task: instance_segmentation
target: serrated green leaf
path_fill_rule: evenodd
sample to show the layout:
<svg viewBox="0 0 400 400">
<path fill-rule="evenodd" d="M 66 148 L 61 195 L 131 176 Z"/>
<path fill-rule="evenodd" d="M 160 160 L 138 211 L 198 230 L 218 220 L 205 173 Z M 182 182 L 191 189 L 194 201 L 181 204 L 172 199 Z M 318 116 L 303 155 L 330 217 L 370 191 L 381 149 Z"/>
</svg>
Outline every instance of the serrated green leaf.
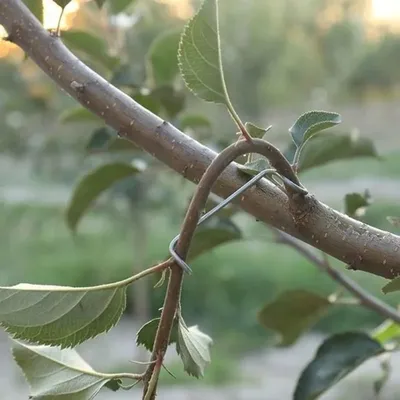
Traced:
<svg viewBox="0 0 400 400">
<path fill-rule="evenodd" d="M 222 63 L 219 29 L 218 12 L 218 0 L 205 0 L 197 13 L 189 22 L 185 27 L 180 39 L 178 54 L 178 64 L 181 75 L 184 80 L 187 87 L 196 95 L 206 101 L 225 104 L 229 103 L 229 100 L 225 84 Z"/>
<path fill-rule="evenodd" d="M 43 0 L 22 0 L 36 18 L 40 21 L 41 24 L 43 24 Z"/>
<path fill-rule="evenodd" d="M 192 242 L 188 256 L 188 259 L 193 259 L 208 251 L 209 251 L 216 247 L 225 243 L 242 239 L 242 234 L 238 226 L 228 219 L 217 218 L 213 218 L 201 225 L 200 225 L 195 234 Z"/>
<path fill-rule="evenodd" d="M 103 289 L 91 290 L 84 288 L 42 285 L 19 284 L 11 287 L 0 287 L 0 325 L 16 339 L 26 340 L 31 343 L 65 347 L 72 347 L 112 328 L 119 320 L 125 307 L 126 289 L 122 288 Z"/>
<path fill-rule="evenodd" d="M 262 326 L 268 329 L 278 332 L 281 339 L 279 343 L 280 346 L 290 346 L 298 339 L 300 335 L 308 329 L 323 316 L 325 315 L 331 306 L 330 301 L 326 298 L 313 293 L 302 290 L 293 290 L 282 293 L 274 300 L 263 307 L 258 314 L 258 319 Z"/>
<path fill-rule="evenodd" d="M 106 1 L 107 0 L 95 0 L 96 3 L 99 8 L 103 8 L 102 7 Z"/>
<path fill-rule="evenodd" d="M 328 133 L 323 132 L 311 138 L 303 149 L 300 158 L 298 166 L 298 172 L 300 173 L 312 168 L 324 165 L 335 161 L 365 157 L 378 157 L 376 149 L 371 139 L 361 137 L 356 134 L 337 134 L 333 135 Z M 292 142 L 284 154 L 291 162 L 297 146 Z"/>
<path fill-rule="evenodd" d="M 293 140 L 297 147 L 301 147 L 308 140 L 314 135 L 319 132 L 334 126 L 341 122 L 341 117 L 339 114 L 332 112 L 320 111 L 316 110 L 314 111 L 307 112 L 300 116 L 289 130 L 291 134 Z"/>
<path fill-rule="evenodd" d="M 364 194 L 358 193 L 350 193 L 345 195 L 344 204 L 345 204 L 344 211 L 347 215 L 353 218 L 359 216 L 360 212 L 364 210 L 366 207 L 370 206 L 372 202 L 371 197 L 367 190 Z"/>
<path fill-rule="evenodd" d="M 151 92 L 151 97 L 155 99 L 161 106 L 165 111 L 168 117 L 172 119 L 176 117 L 184 108 L 186 99 L 183 93 L 175 90 L 172 86 L 159 86 Z"/>
<path fill-rule="evenodd" d="M 57 4 L 62 8 L 65 8 L 71 1 L 72 0 L 52 0 Z"/>
<path fill-rule="evenodd" d="M 394 216 L 388 216 L 387 218 L 388 222 L 390 222 L 393 226 L 397 227 L 400 227 L 400 217 Z"/>
<path fill-rule="evenodd" d="M 116 15 L 122 12 L 131 5 L 133 5 L 136 0 L 110 0 L 108 3 L 111 13 Z"/>
<path fill-rule="evenodd" d="M 185 370 L 188 374 L 198 378 L 204 376 L 204 369 L 211 362 L 210 349 L 213 340 L 207 335 L 200 331 L 197 326 L 187 327 L 182 317 L 179 317 L 176 348 L 182 360 Z"/>
<path fill-rule="evenodd" d="M 81 357 L 74 349 L 61 349 L 56 347 L 38 346 L 31 346 L 19 342 L 13 341 L 12 352 L 14 359 L 23 372 L 30 386 L 30 399 L 37 400 L 54 400 L 58 399 L 79 400 L 90 400 L 94 398 L 103 387 L 111 387 L 117 390 L 121 385 L 121 380 L 116 377 L 112 377 L 108 374 L 102 374 L 92 369 Z"/>
<path fill-rule="evenodd" d="M 59 123 L 72 123 L 93 122 L 102 122 L 100 118 L 96 115 L 85 108 L 81 107 L 77 107 L 63 111 L 59 117 Z"/>
<path fill-rule="evenodd" d="M 400 276 L 399 276 L 392 280 L 382 288 L 383 293 L 386 294 L 394 292 L 400 291 Z"/>
<path fill-rule="evenodd" d="M 371 333 L 371 336 L 376 340 L 383 345 L 393 340 L 394 339 L 400 338 L 400 324 L 395 323 L 391 320 L 386 320 Z"/>
<path fill-rule="evenodd" d="M 294 395 L 293 400 L 313 400 L 318 398 L 331 387 L 342 379 L 364 362 L 371 358 L 379 355 L 385 352 L 384 348 L 375 340 L 363 333 L 351 332 L 333 335 L 322 343 L 314 358 L 303 371 L 297 384 Z"/>
<path fill-rule="evenodd" d="M 119 61 L 118 57 L 111 56 L 108 54 L 106 42 L 101 38 L 85 31 L 75 30 L 70 30 L 62 32 L 62 39 L 71 49 L 82 53 L 89 57 L 90 61 L 98 62 L 104 67 L 110 70 L 114 70 L 118 65 Z"/>
<path fill-rule="evenodd" d="M 138 332 L 136 338 L 136 344 L 144 346 L 148 351 L 153 351 L 154 343 L 160 319 L 161 318 L 156 318 L 151 320 L 142 326 Z M 169 345 L 177 342 L 177 332 L 178 326 L 177 322 L 174 322 L 169 341 Z"/>
<path fill-rule="evenodd" d="M 172 30 L 162 34 L 155 39 L 152 44 L 147 55 L 147 66 L 149 70 L 149 74 L 152 78 L 154 85 L 156 86 L 168 84 L 172 84 L 179 71 L 177 55 L 178 51 L 180 38 L 181 35 L 180 30 Z"/>
<path fill-rule="evenodd" d="M 84 176 L 75 188 L 74 192 L 67 208 L 66 217 L 68 226 L 72 231 L 76 231 L 77 225 L 84 214 L 95 200 L 106 190 L 120 180 L 136 174 L 142 170 L 136 166 L 120 162 L 115 162 L 101 166 Z"/>
<path fill-rule="evenodd" d="M 271 168 L 267 159 L 263 157 L 260 158 L 257 158 L 256 160 L 248 162 L 242 165 L 240 164 L 238 165 L 238 169 L 247 174 L 247 175 L 254 176 L 258 174 L 260 172 L 266 169 Z"/>
<path fill-rule="evenodd" d="M 180 129 L 184 131 L 188 129 L 192 129 L 194 130 L 200 128 L 204 128 L 210 130 L 211 130 L 211 124 L 210 120 L 206 117 L 202 115 L 192 114 L 187 114 L 180 118 Z"/>
</svg>

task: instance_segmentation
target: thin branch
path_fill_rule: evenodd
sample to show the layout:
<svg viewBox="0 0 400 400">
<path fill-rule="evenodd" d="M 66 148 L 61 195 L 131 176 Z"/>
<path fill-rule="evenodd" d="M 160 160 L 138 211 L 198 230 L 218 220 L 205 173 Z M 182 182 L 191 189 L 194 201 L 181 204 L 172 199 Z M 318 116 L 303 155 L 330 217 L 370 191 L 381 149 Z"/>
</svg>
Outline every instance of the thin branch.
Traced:
<svg viewBox="0 0 400 400">
<path fill-rule="evenodd" d="M 196 229 L 203 210 L 214 184 L 223 171 L 237 158 L 242 155 L 250 153 L 257 153 L 266 157 L 276 167 L 281 165 L 275 160 L 280 159 L 275 150 L 265 141 L 258 139 L 253 139 L 252 142 L 244 141 L 239 141 L 223 150 L 212 162 L 200 181 L 192 198 L 184 219 L 175 251 L 181 260 L 185 261 Z M 157 331 L 152 354 L 151 361 L 157 360 L 161 356 L 161 362 L 168 346 L 170 336 L 173 325 L 174 319 L 180 303 L 181 290 L 183 279 L 183 270 L 177 262 L 171 269 L 167 291 L 162 311 L 160 321 Z M 150 389 L 153 391 L 151 399 L 154 398 L 157 385 L 154 381 L 154 364 L 151 364 L 146 371 L 144 380 L 145 384 L 144 392 L 147 398 Z"/>
<path fill-rule="evenodd" d="M 396 310 L 372 295 L 343 273 L 333 268 L 326 257 L 320 258 L 309 249 L 290 236 L 282 232 L 276 230 L 277 237 L 277 242 L 290 246 L 318 267 L 323 272 L 327 274 L 335 281 L 345 288 L 360 301 L 360 304 L 384 317 L 400 323 L 400 313 Z M 337 303 L 341 303 L 339 299 Z"/>
<path fill-rule="evenodd" d="M 211 162 L 216 156 L 215 152 L 187 136 L 171 125 L 144 108 L 127 95 L 113 86 L 83 63 L 64 46 L 60 38 L 52 36 L 40 24 L 21 0 L 0 0 L 0 22 L 7 31 L 9 40 L 21 47 L 36 64 L 62 89 L 128 139 L 186 178 L 197 183 Z M 354 268 L 390 279 L 400 275 L 400 237 L 364 224 L 346 216 L 317 201 L 313 196 L 309 196 L 307 205 L 294 219 L 291 201 L 278 188 L 266 180 L 241 196 L 238 202 L 241 208 L 252 215 L 257 219 L 285 232 L 321 250 Z M 218 179 L 213 188 L 214 193 L 224 198 L 231 194 L 246 182 L 246 176 L 238 170 L 237 164 L 232 163 Z"/>
</svg>

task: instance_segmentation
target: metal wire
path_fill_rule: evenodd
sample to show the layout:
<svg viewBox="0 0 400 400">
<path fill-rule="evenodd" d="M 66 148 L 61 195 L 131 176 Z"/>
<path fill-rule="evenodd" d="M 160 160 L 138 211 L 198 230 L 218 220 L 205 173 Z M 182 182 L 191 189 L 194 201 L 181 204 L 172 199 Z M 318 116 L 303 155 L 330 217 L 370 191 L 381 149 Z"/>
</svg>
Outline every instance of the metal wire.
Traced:
<svg viewBox="0 0 400 400">
<path fill-rule="evenodd" d="M 199 219 L 197 226 L 199 225 L 211 217 L 216 213 L 226 206 L 245 191 L 256 183 L 260 180 L 267 174 L 276 171 L 272 169 L 265 169 L 259 173 L 241 187 L 236 191 L 215 207 L 209 211 Z M 180 237 L 180 233 L 170 242 L 169 247 L 169 252 L 172 257 L 176 262 L 186 273 L 191 274 L 192 270 L 189 266 L 175 251 L 175 247 Z"/>
</svg>

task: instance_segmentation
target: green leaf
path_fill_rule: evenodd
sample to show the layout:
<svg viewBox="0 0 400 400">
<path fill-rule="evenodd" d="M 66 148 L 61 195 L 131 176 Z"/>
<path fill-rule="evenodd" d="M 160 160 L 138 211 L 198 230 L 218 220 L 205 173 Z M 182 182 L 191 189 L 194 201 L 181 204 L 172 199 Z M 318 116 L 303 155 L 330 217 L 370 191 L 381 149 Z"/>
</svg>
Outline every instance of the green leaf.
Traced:
<svg viewBox="0 0 400 400">
<path fill-rule="evenodd" d="M 267 128 L 261 128 L 249 122 L 245 122 L 245 127 L 249 134 L 254 138 L 263 138 L 266 133 L 271 129 L 271 125 Z"/>
<path fill-rule="evenodd" d="M 136 1 L 134 0 L 110 0 L 108 3 L 111 13 L 116 15 L 122 12 Z"/>
<path fill-rule="evenodd" d="M 372 202 L 370 194 L 367 189 L 364 194 L 358 193 L 352 193 L 346 194 L 344 201 L 345 205 L 344 213 L 353 218 L 360 216 L 360 214 L 362 215 L 366 207 L 370 206 Z"/>
<path fill-rule="evenodd" d="M 400 276 L 399 276 L 392 280 L 382 288 L 383 293 L 386 294 L 398 291 L 400 291 Z"/>
<path fill-rule="evenodd" d="M 74 108 L 66 110 L 59 115 L 59 123 L 72 123 L 93 122 L 102 122 L 100 118 L 96 115 L 85 108 L 81 107 L 74 107 Z"/>
<path fill-rule="evenodd" d="M 43 0 L 22 0 L 36 18 L 40 21 L 41 24 L 43 24 Z"/>
<path fill-rule="evenodd" d="M 62 40 L 72 49 L 82 53 L 89 57 L 91 61 L 97 62 L 107 69 L 112 70 L 116 68 L 119 62 L 119 57 L 109 56 L 107 49 L 107 43 L 101 38 L 85 31 L 75 30 L 70 30 L 62 32 Z"/>
<path fill-rule="evenodd" d="M 132 67 L 132 64 L 123 64 L 118 67 L 118 69 L 114 71 L 112 77 L 110 81 L 114 86 L 121 87 L 125 86 L 132 88 L 139 88 L 141 85 L 141 79 Z"/>
<path fill-rule="evenodd" d="M 155 39 L 152 44 L 147 55 L 147 63 L 149 74 L 152 78 L 154 85 L 156 86 L 168 84 L 172 84 L 179 71 L 177 55 L 179 46 L 180 36 L 180 30 L 173 30 L 169 31 L 162 34 Z"/>
<path fill-rule="evenodd" d="M 19 284 L 11 287 L 0 287 L 0 325 L 15 338 L 28 341 L 37 344 L 67 347 L 72 347 L 111 329 L 119 320 L 125 307 L 126 289 L 122 288 L 103 289 L 94 287 L 90 288 L 84 288 L 44 285 Z"/>
<path fill-rule="evenodd" d="M 72 0 L 52 0 L 57 4 L 62 8 L 65 8 L 71 1 Z"/>
<path fill-rule="evenodd" d="M 106 1 L 107 0 L 95 0 L 96 3 L 99 8 L 103 8 L 102 7 Z"/>
<path fill-rule="evenodd" d="M 176 349 L 182 360 L 184 366 L 184 370 L 189 374 L 198 378 L 204 376 L 204 369 L 211 361 L 210 352 L 210 348 L 212 344 L 212 339 L 207 335 L 200 331 L 197 326 L 187 327 L 181 315 L 179 318 L 178 327 Z"/>
<path fill-rule="evenodd" d="M 175 90 L 172 86 L 162 86 L 155 89 L 151 92 L 151 97 L 155 99 L 159 102 L 169 118 L 173 119 L 182 111 L 185 105 L 185 101 L 186 99 L 183 93 Z"/>
<path fill-rule="evenodd" d="M 393 226 L 398 227 L 400 227 L 400 217 L 392 216 L 388 216 L 387 218 L 388 222 L 390 222 Z"/>
<path fill-rule="evenodd" d="M 342 379 L 364 362 L 371 358 L 379 355 L 385 352 L 384 348 L 375 340 L 363 333 L 351 332 L 333 335 L 322 343 L 314 358 L 303 371 L 297 384 L 293 399 L 296 400 L 313 400 L 318 398 L 331 387 Z"/>
<path fill-rule="evenodd" d="M 297 340 L 302 333 L 308 329 L 323 316 L 324 316 L 331 306 L 330 301 L 326 298 L 313 293 L 301 290 L 295 290 L 282 293 L 274 300 L 270 303 L 266 304 L 258 313 L 258 319 L 262 326 L 268 329 L 274 330 L 280 334 L 281 339 L 279 343 L 280 346 L 290 346 Z"/>
<path fill-rule="evenodd" d="M 140 104 L 145 108 L 155 114 L 159 114 L 160 113 L 161 105 L 159 99 L 152 95 L 152 93 L 139 93 L 135 95 L 134 94 L 133 99 Z"/>
<path fill-rule="evenodd" d="M 67 208 L 66 217 L 68 226 L 72 231 L 76 231 L 77 225 L 84 214 L 94 201 L 106 190 L 120 180 L 136 174 L 142 170 L 136 166 L 119 162 L 115 162 L 101 166 L 83 177 L 76 187 Z"/>
<path fill-rule="evenodd" d="M 136 344 L 144 346 L 148 351 L 153 351 L 154 343 L 160 319 L 161 318 L 156 318 L 151 320 L 141 327 L 137 334 L 136 340 Z M 175 321 L 170 335 L 169 344 L 177 343 L 177 334 L 178 325 L 176 321 Z"/>
<path fill-rule="evenodd" d="M 178 54 L 178 61 L 179 69 L 187 87 L 196 95 L 204 100 L 211 102 L 226 104 L 230 103 L 225 85 L 222 61 L 220 43 L 218 13 L 218 0 L 205 0 L 197 13 L 189 22 L 185 27 L 180 39 Z"/>
<path fill-rule="evenodd" d="M 30 399 L 45 400 L 61 399 L 76 400 L 90 400 L 94 398 L 103 387 L 110 387 L 116 390 L 121 386 L 121 380 L 116 376 L 111 378 L 109 374 L 103 374 L 93 370 L 91 366 L 85 362 L 77 352 L 73 349 L 62 349 L 53 347 L 41 346 L 31 346 L 19 342 L 13 341 L 12 348 L 12 353 L 15 360 L 18 365 L 22 370 L 30 386 Z"/>
<path fill-rule="evenodd" d="M 206 117 L 202 115 L 192 114 L 187 114 L 180 118 L 180 129 L 184 131 L 188 129 L 196 130 L 197 129 L 203 128 L 209 130 L 211 130 L 212 126 L 210 120 Z"/>
<path fill-rule="evenodd" d="M 258 174 L 260 172 L 266 169 L 271 168 L 267 159 L 263 157 L 260 158 L 257 158 L 256 160 L 248 162 L 242 165 L 240 164 L 238 165 L 238 169 L 247 174 L 247 175 L 254 176 Z"/>
<path fill-rule="evenodd" d="M 400 338 L 400 324 L 395 323 L 391 320 L 386 320 L 371 333 L 371 336 L 376 340 L 383 345 L 393 340 L 393 339 L 397 339 Z"/>
<path fill-rule="evenodd" d="M 289 130 L 291 134 L 293 140 L 297 147 L 300 147 L 304 145 L 304 143 L 314 135 L 319 132 L 334 126 L 341 122 L 341 116 L 338 114 L 333 112 L 319 111 L 311 111 L 305 113 L 299 117 L 293 125 Z"/>
<path fill-rule="evenodd" d="M 337 134 L 333 135 L 328 133 L 321 133 L 313 137 L 308 141 L 306 146 L 302 150 L 298 166 L 298 172 L 303 172 L 306 170 L 327 164 L 335 161 L 365 157 L 379 157 L 371 139 L 361 137 L 356 134 Z M 285 151 L 285 156 L 292 162 L 293 156 L 289 157 L 289 153 L 293 155 L 297 146 L 292 142 L 289 149 Z"/>
<path fill-rule="evenodd" d="M 98 153 L 114 151 L 118 152 L 131 151 L 135 151 L 138 149 L 136 145 L 128 140 L 118 137 L 116 132 L 114 130 L 107 127 L 102 127 L 95 130 L 89 140 L 86 146 L 86 151 L 89 153 Z"/>
<path fill-rule="evenodd" d="M 219 218 L 213 218 L 201 225 L 198 228 L 193 239 L 188 256 L 188 259 L 193 259 L 210 250 L 222 244 L 242 239 L 242 234 L 239 228 L 230 220 Z"/>
</svg>

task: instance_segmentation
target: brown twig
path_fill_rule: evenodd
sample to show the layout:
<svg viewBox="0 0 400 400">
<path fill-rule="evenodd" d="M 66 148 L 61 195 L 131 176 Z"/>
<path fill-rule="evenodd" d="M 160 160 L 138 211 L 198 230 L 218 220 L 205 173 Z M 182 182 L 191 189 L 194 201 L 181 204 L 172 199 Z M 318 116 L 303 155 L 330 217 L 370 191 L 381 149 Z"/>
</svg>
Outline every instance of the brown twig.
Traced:
<svg viewBox="0 0 400 400">
<path fill-rule="evenodd" d="M 351 279 L 341 272 L 332 267 L 327 257 L 320 258 L 294 238 L 283 232 L 276 230 L 277 238 L 277 242 L 290 246 L 303 256 L 309 260 L 321 270 L 346 289 L 360 301 L 360 304 L 367 308 L 376 312 L 384 317 L 392 320 L 397 323 L 400 323 L 400 313 L 396 310 L 372 295 Z"/>
<path fill-rule="evenodd" d="M 190 246 L 191 241 L 193 237 L 204 207 L 213 186 L 220 175 L 228 166 L 232 162 L 239 156 L 249 153 L 257 153 L 265 156 L 281 175 L 291 180 L 295 184 L 300 186 L 300 183 L 292 170 L 290 165 L 284 157 L 271 145 L 263 140 L 253 138 L 252 142 L 244 141 L 239 141 L 223 150 L 212 162 L 200 181 L 190 203 L 182 225 L 180 236 L 176 248 L 176 252 L 182 260 L 186 259 Z M 163 360 L 168 345 L 174 319 L 180 303 L 181 290 L 183 279 L 183 271 L 177 263 L 170 268 L 171 270 L 167 291 L 155 340 L 152 354 L 151 361 L 157 360 L 161 356 Z M 156 389 L 153 378 L 154 364 L 150 364 L 145 374 L 144 383 L 145 381 L 144 394 L 147 398 L 150 389 L 153 391 L 151 399 L 155 397 Z M 153 382 L 151 388 L 149 382 Z"/>
</svg>

